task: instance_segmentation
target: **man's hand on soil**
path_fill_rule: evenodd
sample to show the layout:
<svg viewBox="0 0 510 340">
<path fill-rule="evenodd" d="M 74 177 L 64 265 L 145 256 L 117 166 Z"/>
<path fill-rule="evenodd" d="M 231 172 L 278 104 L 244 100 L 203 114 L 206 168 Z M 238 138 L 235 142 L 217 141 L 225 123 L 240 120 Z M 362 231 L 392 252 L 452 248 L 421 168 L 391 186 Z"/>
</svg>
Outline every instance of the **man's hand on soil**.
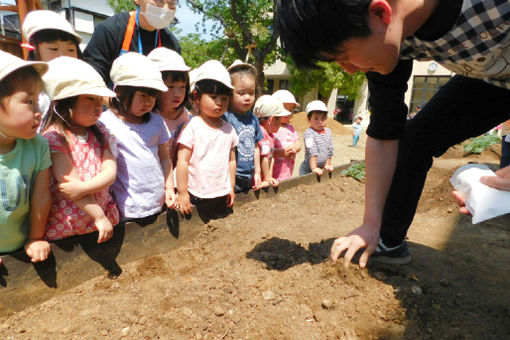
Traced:
<svg viewBox="0 0 510 340">
<path fill-rule="evenodd" d="M 359 264 L 361 268 L 365 267 L 369 257 L 375 250 L 378 244 L 380 236 L 379 229 L 364 224 L 354 230 L 346 236 L 336 239 L 333 243 L 330 254 L 330 259 L 332 264 L 335 264 L 341 254 L 345 251 L 343 258 L 343 266 L 347 269 L 353 257 L 359 250 L 365 248 L 359 260 Z"/>
</svg>

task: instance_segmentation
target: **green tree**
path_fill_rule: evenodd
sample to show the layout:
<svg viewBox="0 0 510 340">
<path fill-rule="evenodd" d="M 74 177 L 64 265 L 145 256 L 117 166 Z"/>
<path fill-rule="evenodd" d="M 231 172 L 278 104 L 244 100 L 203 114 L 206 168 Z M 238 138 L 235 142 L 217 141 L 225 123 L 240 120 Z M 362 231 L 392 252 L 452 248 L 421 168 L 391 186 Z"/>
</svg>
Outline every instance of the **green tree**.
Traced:
<svg viewBox="0 0 510 340">
<path fill-rule="evenodd" d="M 289 57 L 285 59 L 291 75 L 290 80 L 291 87 L 290 89 L 296 96 L 302 96 L 314 88 L 318 88 L 318 91 L 323 98 L 328 98 L 333 89 L 337 88 L 341 94 L 348 96 L 352 99 L 357 97 L 359 89 L 363 83 L 365 76 L 362 72 L 357 72 L 354 74 L 348 74 L 337 63 L 317 62 L 318 69 L 298 69 Z"/>
<path fill-rule="evenodd" d="M 117 13 L 125 11 L 128 12 L 136 9 L 136 5 L 135 5 L 133 0 L 108 0 L 108 3 L 111 8 Z"/>
<path fill-rule="evenodd" d="M 181 46 L 182 56 L 185 60 L 187 65 L 192 68 L 196 68 L 206 61 L 212 59 L 220 60 L 227 65 L 231 64 L 235 59 L 235 55 L 232 48 L 229 48 L 227 40 L 219 39 L 208 41 L 201 39 L 199 34 L 195 33 L 189 34 L 182 36 L 179 32 L 175 32 L 178 37 Z"/>
<path fill-rule="evenodd" d="M 193 10 L 204 15 L 204 21 L 210 19 L 220 24 L 212 27 L 212 31 L 218 34 L 223 28 L 223 37 L 218 36 L 218 38 L 223 38 L 227 45 L 226 53 L 230 48 L 236 58 L 243 60 L 248 59 L 256 68 L 258 73 L 257 80 L 257 89 L 259 93 L 263 93 L 264 81 L 263 67 L 274 62 L 276 58 L 276 49 L 278 36 L 277 32 L 271 28 L 274 27 L 276 0 L 186 0 Z"/>
</svg>

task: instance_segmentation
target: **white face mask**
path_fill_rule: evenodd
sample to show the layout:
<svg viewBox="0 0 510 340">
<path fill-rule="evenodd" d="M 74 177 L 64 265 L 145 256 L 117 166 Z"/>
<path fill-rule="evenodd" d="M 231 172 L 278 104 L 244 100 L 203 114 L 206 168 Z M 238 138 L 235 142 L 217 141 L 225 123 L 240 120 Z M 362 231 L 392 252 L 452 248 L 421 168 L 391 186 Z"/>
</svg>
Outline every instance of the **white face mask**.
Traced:
<svg viewBox="0 0 510 340">
<path fill-rule="evenodd" d="M 157 29 L 161 29 L 165 28 L 169 26 L 173 20 L 175 16 L 175 10 L 171 10 L 147 4 L 146 6 L 146 10 L 143 14 L 149 24 L 153 27 Z"/>
</svg>

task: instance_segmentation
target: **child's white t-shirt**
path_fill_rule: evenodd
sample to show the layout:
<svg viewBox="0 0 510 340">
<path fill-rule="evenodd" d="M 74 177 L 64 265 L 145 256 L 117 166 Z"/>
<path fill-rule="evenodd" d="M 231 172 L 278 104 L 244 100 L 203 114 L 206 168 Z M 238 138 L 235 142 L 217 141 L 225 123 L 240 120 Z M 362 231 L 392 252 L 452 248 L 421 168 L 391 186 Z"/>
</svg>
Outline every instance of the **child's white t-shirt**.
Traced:
<svg viewBox="0 0 510 340">
<path fill-rule="evenodd" d="M 123 121 L 109 110 L 102 114 L 100 120 L 107 128 L 112 138 L 110 146 L 117 161 L 117 173 L 116 182 L 109 188 L 116 203 L 123 219 L 140 218 L 152 215 L 160 212 L 165 198 L 165 179 L 158 152 L 159 146 L 169 140 L 169 132 L 163 120 L 159 115 L 150 113 L 150 120 L 142 124 L 134 124 Z"/>
<path fill-rule="evenodd" d="M 222 127 L 218 128 L 213 128 L 209 126 L 203 121 L 201 117 L 194 117 L 185 128 L 180 137 L 178 143 L 192 149 L 188 170 L 189 171 L 188 180 L 188 192 L 199 198 L 214 198 L 227 195 L 232 190 L 229 172 L 230 150 L 238 144 L 238 137 L 233 127 L 228 122 L 224 121 Z"/>
</svg>

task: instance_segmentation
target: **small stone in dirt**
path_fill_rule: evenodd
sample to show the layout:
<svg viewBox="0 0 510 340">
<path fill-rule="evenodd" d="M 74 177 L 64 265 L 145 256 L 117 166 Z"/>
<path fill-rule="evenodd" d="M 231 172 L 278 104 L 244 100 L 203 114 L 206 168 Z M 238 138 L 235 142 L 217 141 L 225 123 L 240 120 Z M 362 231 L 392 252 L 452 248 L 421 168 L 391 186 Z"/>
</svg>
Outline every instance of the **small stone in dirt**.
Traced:
<svg viewBox="0 0 510 340">
<path fill-rule="evenodd" d="M 443 278 L 444 279 L 439 280 L 439 283 L 441 286 L 448 287 L 450 283 L 449 282 L 448 280 Z"/>
<path fill-rule="evenodd" d="M 422 289 L 418 286 L 413 286 L 412 289 L 412 293 L 416 295 L 421 295 L 422 293 Z"/>
<path fill-rule="evenodd" d="M 447 210 L 447 214 L 448 212 L 449 214 L 453 212 L 453 210 L 450 206 Z"/>
<path fill-rule="evenodd" d="M 283 299 L 279 297 L 277 298 L 273 301 L 273 305 L 276 305 L 282 302 L 283 300 Z"/>
<path fill-rule="evenodd" d="M 182 309 L 182 313 L 186 316 L 191 316 L 193 313 L 192 309 L 188 307 L 183 307 Z"/>
<path fill-rule="evenodd" d="M 71 329 L 71 325 L 67 325 L 69 326 L 64 327 L 61 331 L 63 335 L 69 334 L 70 333 L 72 328 Z"/>
<path fill-rule="evenodd" d="M 121 330 L 121 334 L 122 336 L 126 336 L 128 333 L 130 329 L 130 327 L 126 327 Z"/>
<path fill-rule="evenodd" d="M 322 301 L 321 306 L 325 309 L 329 309 L 333 307 L 333 302 L 331 300 L 327 299 L 326 299 Z"/>
<path fill-rule="evenodd" d="M 276 296 L 274 292 L 270 290 L 269 290 L 262 292 L 262 295 L 265 301 L 266 300 L 271 300 L 275 299 Z"/>
<path fill-rule="evenodd" d="M 383 281 L 387 279 L 387 275 L 383 272 L 380 271 L 376 272 L 375 271 L 374 275 L 378 280 Z"/>
<path fill-rule="evenodd" d="M 219 317 L 219 316 L 223 316 L 225 314 L 224 310 L 220 307 L 215 307 L 214 310 L 214 314 Z"/>
<path fill-rule="evenodd" d="M 106 330 L 101 330 L 100 334 L 103 336 L 108 336 L 108 331 Z"/>
</svg>

